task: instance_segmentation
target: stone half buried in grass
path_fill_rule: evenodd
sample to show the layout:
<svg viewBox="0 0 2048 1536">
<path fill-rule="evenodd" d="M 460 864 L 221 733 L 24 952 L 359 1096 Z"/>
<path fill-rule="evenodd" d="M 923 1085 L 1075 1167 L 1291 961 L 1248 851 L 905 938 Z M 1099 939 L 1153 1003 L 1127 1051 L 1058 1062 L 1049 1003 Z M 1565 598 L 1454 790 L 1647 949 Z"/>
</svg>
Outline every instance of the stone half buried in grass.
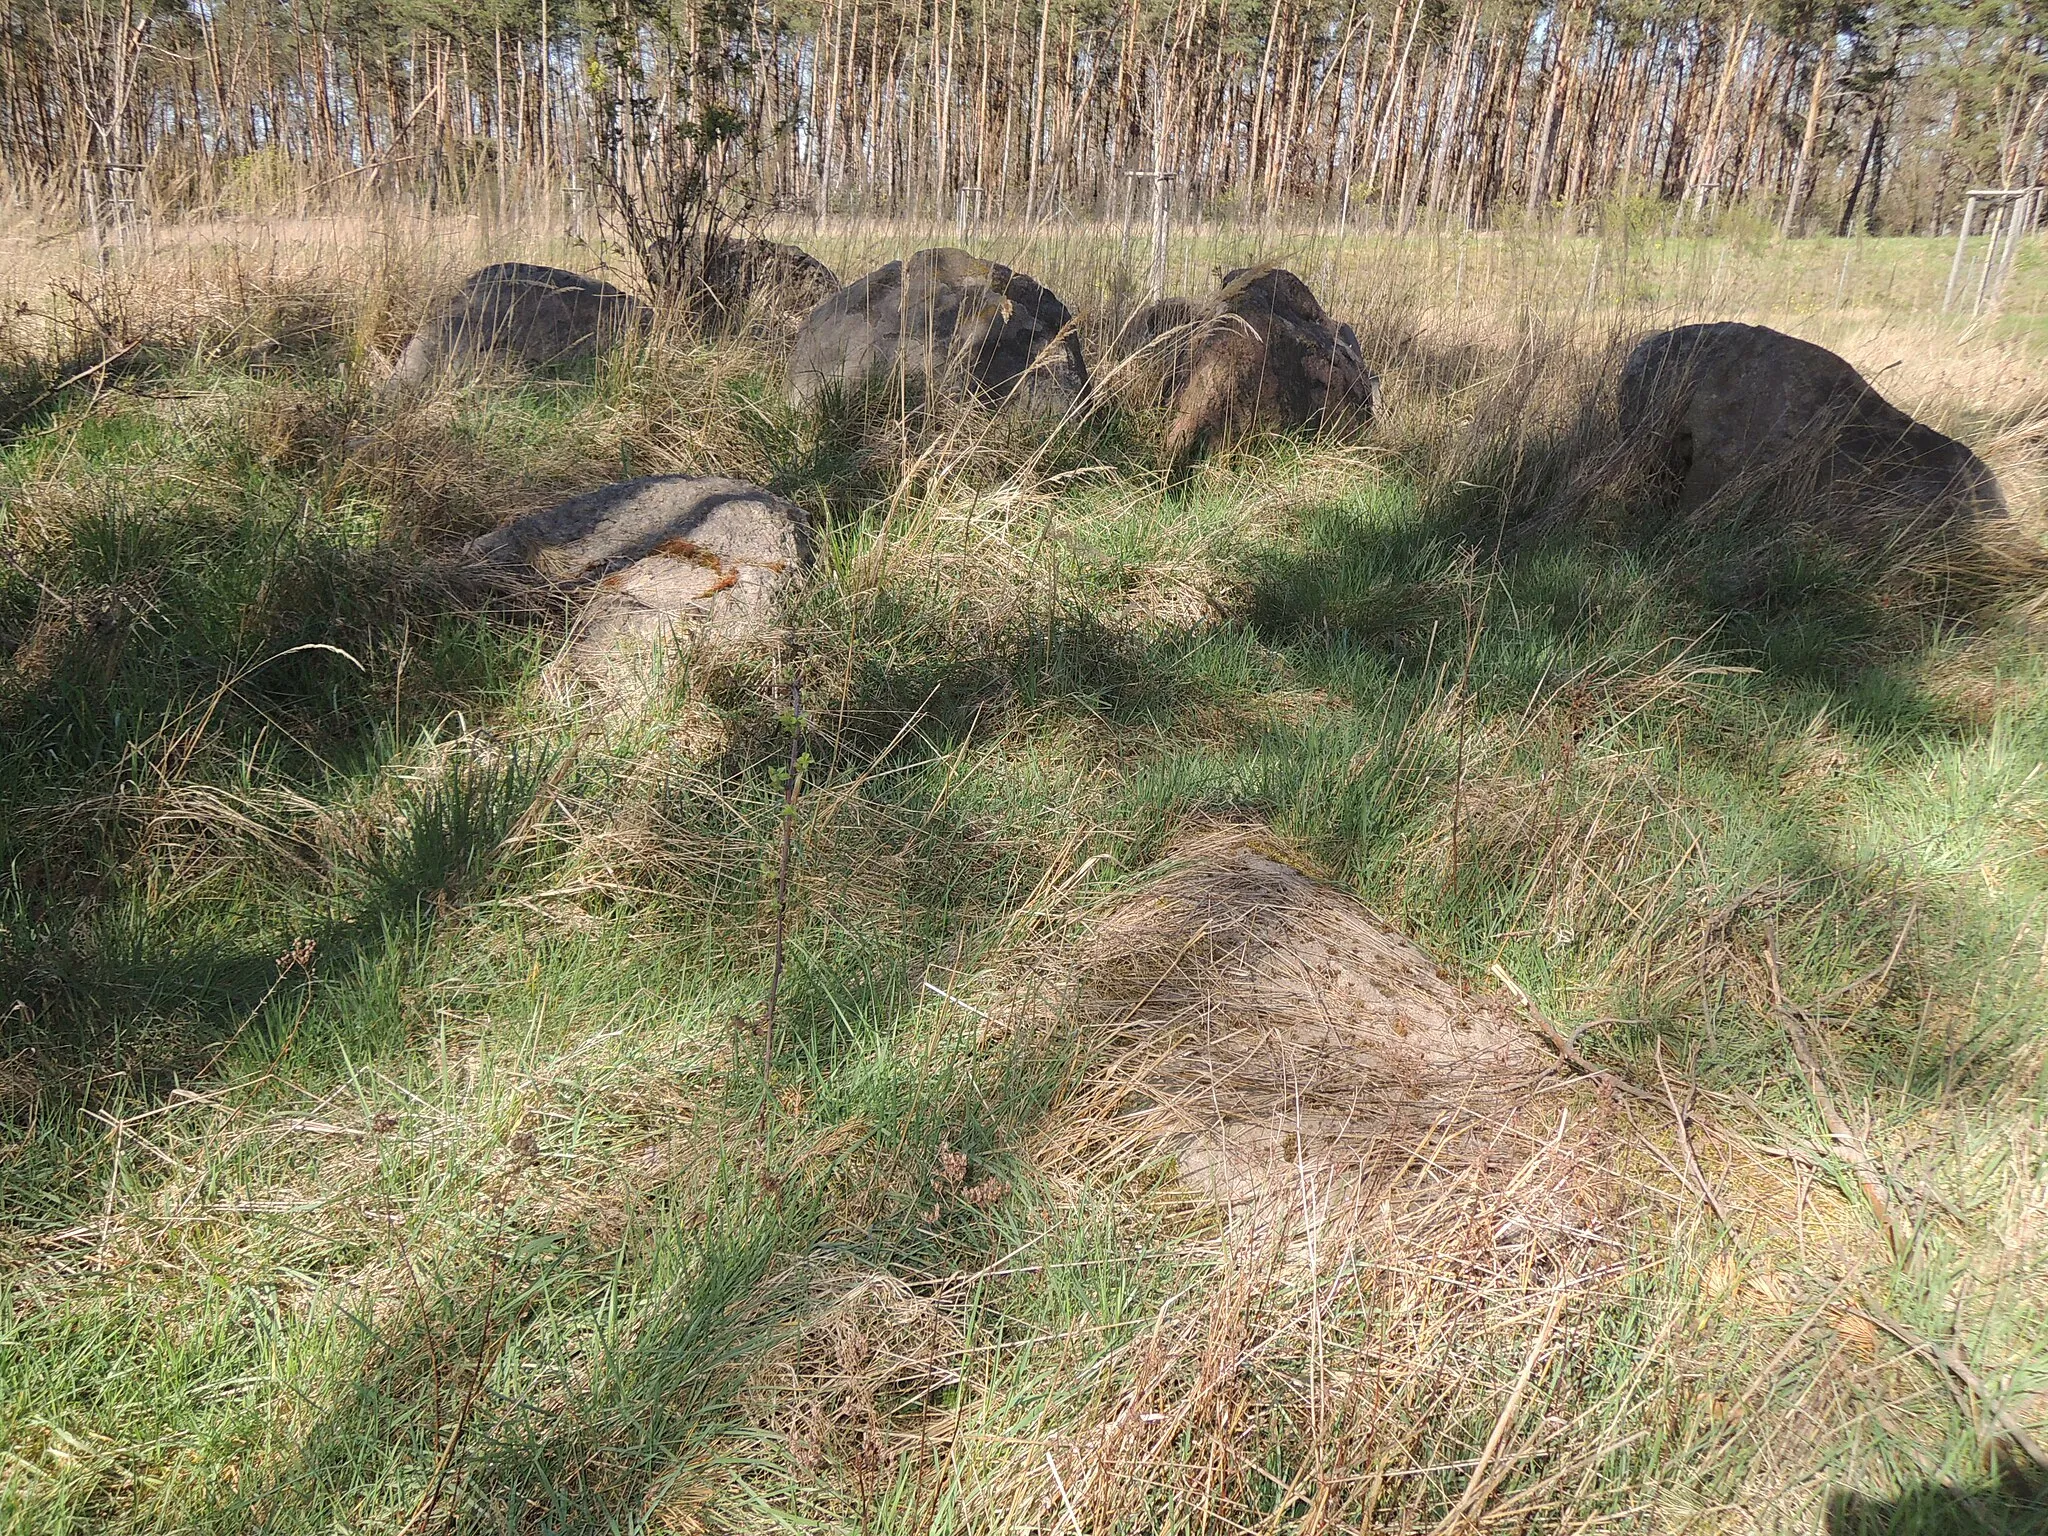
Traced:
<svg viewBox="0 0 2048 1536">
<path fill-rule="evenodd" d="M 734 334 L 751 328 L 772 334 L 789 335 L 805 316 L 841 287 L 835 274 L 823 262 L 797 246 L 761 239 L 731 238 L 723 241 L 704 263 L 700 323 L 711 334 Z"/>
<path fill-rule="evenodd" d="M 1866 545 L 1880 547 L 1899 538 L 2006 523 L 2006 501 L 1994 473 L 1969 447 L 1895 408 L 1847 361 L 1825 348 L 1766 327 L 1734 322 L 1686 325 L 1652 334 L 1634 347 L 1622 370 L 1618 403 L 1619 429 L 1689 516 L 1711 508 L 1737 510 L 1745 499 L 1766 501 L 1776 522 L 1806 522 Z"/>
<path fill-rule="evenodd" d="M 1506 997 L 1455 981 L 1419 947 L 1351 898 L 1303 872 L 1258 834 L 1225 828 L 1181 845 L 1142 892 L 1098 923 L 1084 949 L 1070 1002 L 1106 1060 L 1067 1131 L 1087 1163 L 1137 1166 L 1166 1157 L 1189 1189 L 1259 1230 L 1329 1231 L 1384 1217 L 1415 1218 L 1454 1193 L 1459 1234 L 1485 1246 L 1581 1248 L 1613 1199 L 1597 1148 L 1609 1131 L 1596 1094 L 1567 1080 Z"/>
<path fill-rule="evenodd" d="M 835 389 L 858 389 L 877 382 L 903 387 L 912 383 L 960 398 L 1060 413 L 1070 410 L 1087 391 L 1088 375 L 1073 316 L 1055 294 L 1024 273 L 954 248 L 920 250 L 905 261 L 891 262 L 839 290 L 813 309 L 798 329 L 790 359 L 791 395 L 796 404 L 808 404 Z"/>
<path fill-rule="evenodd" d="M 624 683 L 643 676 L 676 640 L 741 648 L 767 645 L 776 631 L 784 598 L 808 572 L 814 555 L 810 519 L 802 508 L 755 485 L 717 477 L 660 476 L 618 483 L 520 518 L 466 545 L 465 557 L 504 581 L 539 584 L 568 596 L 574 605 L 565 660 L 573 674 L 596 683 Z"/>
<path fill-rule="evenodd" d="M 568 271 L 524 263 L 500 263 L 478 270 L 433 308 L 407 343 L 384 389 L 388 394 L 420 387 L 445 370 L 496 363 L 524 370 L 538 370 L 586 361 L 648 326 L 652 312 L 644 302 L 605 282 Z"/>
<path fill-rule="evenodd" d="M 1232 437 L 1257 430 L 1310 428 L 1340 432 L 1355 431 L 1370 423 L 1378 405 L 1378 377 L 1366 365 L 1354 330 L 1330 317 L 1305 282 L 1284 268 L 1261 266 L 1228 272 L 1215 300 L 1200 307 L 1185 299 L 1163 298 L 1132 316 L 1115 347 L 1133 393 L 1166 403 L 1172 415 L 1162 455 L 1170 466 L 1182 466 Z"/>
<path fill-rule="evenodd" d="M 1135 311 L 1118 331 L 1110 349 L 1112 364 L 1106 380 L 1118 395 L 1135 404 L 1155 408 L 1175 403 L 1186 386 L 1194 338 L 1208 314 L 1191 299 L 1169 296 L 1153 300 Z"/>
</svg>

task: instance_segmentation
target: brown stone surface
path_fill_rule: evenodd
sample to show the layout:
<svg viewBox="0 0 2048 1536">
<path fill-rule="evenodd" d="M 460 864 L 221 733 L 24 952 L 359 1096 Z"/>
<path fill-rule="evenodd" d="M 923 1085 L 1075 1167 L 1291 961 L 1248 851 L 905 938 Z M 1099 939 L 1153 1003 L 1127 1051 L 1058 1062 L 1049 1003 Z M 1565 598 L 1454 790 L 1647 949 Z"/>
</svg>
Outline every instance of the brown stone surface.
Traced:
<svg viewBox="0 0 2048 1536">
<path fill-rule="evenodd" d="M 2005 512 L 2005 500 L 1994 474 L 1967 446 L 1914 419 L 1883 398 L 1851 364 L 1827 349 L 1766 327 L 1724 321 L 1659 331 L 1639 343 L 1624 365 L 1619 394 L 1619 426 L 1651 456 L 1654 467 L 1676 490 L 1680 509 L 1691 513 L 1720 498 L 1729 504 L 1745 494 L 1771 494 L 1779 515 L 1813 519 L 1847 531 L 1883 534 L 1939 527 Z"/>
<path fill-rule="evenodd" d="M 1137 403 L 1156 407 L 1176 401 L 1186 386 L 1194 339 L 1208 312 L 1190 299 L 1166 296 L 1142 306 L 1121 327 L 1111 347 L 1114 386 L 1121 396 Z"/>
<path fill-rule="evenodd" d="M 708 330 L 725 333 L 752 325 L 785 335 L 817 306 L 839 290 L 840 282 L 829 266 L 797 246 L 761 239 L 739 239 L 726 242 L 706 265 L 704 280 L 713 313 L 705 317 Z"/>
<path fill-rule="evenodd" d="M 1262 428 L 1327 427 L 1343 431 L 1369 423 L 1377 404 L 1378 379 L 1365 364 L 1353 329 L 1330 318 L 1306 284 L 1290 271 L 1270 266 L 1236 270 L 1226 276 L 1220 295 L 1188 342 L 1185 385 L 1178 390 L 1165 446 L 1168 463 L 1183 464 L 1230 436 Z"/>
</svg>

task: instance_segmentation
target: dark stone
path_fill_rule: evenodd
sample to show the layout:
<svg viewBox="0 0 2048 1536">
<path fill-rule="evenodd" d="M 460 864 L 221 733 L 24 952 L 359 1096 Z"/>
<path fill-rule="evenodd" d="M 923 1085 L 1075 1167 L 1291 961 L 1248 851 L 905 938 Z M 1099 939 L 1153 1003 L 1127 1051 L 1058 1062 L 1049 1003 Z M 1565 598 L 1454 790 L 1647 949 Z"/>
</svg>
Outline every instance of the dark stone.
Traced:
<svg viewBox="0 0 2048 1536">
<path fill-rule="evenodd" d="M 703 266 L 704 328 L 715 333 L 732 332 L 751 323 L 784 333 L 841 287 L 830 267 L 797 246 L 760 239 L 733 239 L 723 242 Z"/>
<path fill-rule="evenodd" d="M 437 305 L 406 345 L 385 388 L 406 389 L 425 383 L 441 370 L 496 361 L 529 371 L 561 366 L 589 359 L 646 325 L 652 313 L 644 302 L 604 282 L 567 271 L 523 263 L 501 263 L 477 271 Z"/>
<path fill-rule="evenodd" d="M 1850 363 L 1822 347 L 1762 326 L 1721 322 L 1685 326 L 1652 334 L 1635 347 L 1624 366 L 1619 389 L 1619 424 L 1690 513 L 1717 499 L 1771 492 L 1781 510 L 1797 516 L 1810 508 L 1837 531 L 1885 535 L 2004 515 L 2006 502 L 1994 474 L 1967 446 L 1910 417 L 1884 399 Z"/>
<path fill-rule="evenodd" d="M 1352 327 L 1331 320 L 1304 281 L 1278 267 L 1256 267 L 1227 273 L 1217 301 L 1209 307 L 1189 343 L 1185 383 L 1176 394 L 1164 452 L 1169 464 L 1182 465 L 1229 436 L 1261 428 L 1355 430 L 1369 422 L 1377 406 L 1378 378 L 1366 365 Z"/>
<path fill-rule="evenodd" d="M 1186 298 L 1164 297 L 1144 305 L 1127 320 L 1112 344 L 1113 376 L 1119 394 L 1132 401 L 1153 407 L 1176 401 L 1187 385 L 1196 333 L 1207 316 L 1201 307 Z"/>
<path fill-rule="evenodd" d="M 954 249 L 931 249 L 887 265 L 850 284 L 819 304 L 798 328 L 791 356 L 791 393 L 796 403 L 807 404 L 834 387 L 857 387 L 871 380 L 918 381 L 951 396 L 1065 412 L 1085 394 L 1088 377 L 1072 315 L 1054 294 L 1027 275 Z"/>
</svg>

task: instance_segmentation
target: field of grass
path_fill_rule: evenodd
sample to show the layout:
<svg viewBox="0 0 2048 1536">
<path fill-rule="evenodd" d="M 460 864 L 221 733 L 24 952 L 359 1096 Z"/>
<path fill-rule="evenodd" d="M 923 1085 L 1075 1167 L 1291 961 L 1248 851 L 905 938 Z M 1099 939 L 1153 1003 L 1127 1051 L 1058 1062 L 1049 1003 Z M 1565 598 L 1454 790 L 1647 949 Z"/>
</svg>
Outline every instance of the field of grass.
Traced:
<svg viewBox="0 0 2048 1536">
<path fill-rule="evenodd" d="M 1573 482 L 1615 339 L 1672 317 L 1761 316 L 1842 348 L 1894 397 L 1984 448 L 2038 532 L 2043 350 L 2035 252 L 2000 314 L 1978 324 L 1933 313 L 1949 252 L 1926 242 L 1440 241 L 1203 231 L 1176 252 L 1190 288 L 1263 238 L 1359 323 L 1389 406 L 1367 441 L 1249 444 L 1171 488 L 1150 467 L 1160 422 L 1119 409 L 1049 436 L 1038 423 L 790 410 L 773 346 L 666 335 L 575 378 L 460 382 L 401 410 L 371 387 L 433 285 L 489 253 L 596 262 L 548 235 L 397 223 L 176 231 L 104 274 L 24 235 L 8 278 L 0 518 L 0 1529 L 25 1532 L 1758 1530 L 2041 1531 L 2026 1449 L 2048 1438 L 2048 773 L 2048 688 L 2037 591 L 1783 536 L 1769 512 L 1711 534 L 1674 526 L 1628 487 Z M 1423 1137 L 1387 1175 L 1298 1155 L 1300 1198 L 1254 1222 L 1204 1197 L 1148 1114 L 1127 1031 L 1165 977 L 1102 943 L 1221 844 L 1256 847 L 1417 940 L 1454 983 L 1511 999 L 1608 1077 L 1565 1076 L 1475 1157 Z M 476 597 L 448 559 L 460 538 L 573 491 L 649 472 L 731 473 L 792 496 L 824 530 L 821 562 L 772 654 L 684 661 L 654 698 L 625 704 L 549 686 L 557 629 Z M 1049 277 L 1099 336 L 1136 282 L 1111 230 L 972 242 Z M 845 271 L 927 240 L 868 228 L 815 241 Z M 1208 932 L 1176 906 L 1161 951 L 1179 967 Z M 772 1034 L 762 1014 L 780 931 L 787 951 Z"/>
</svg>

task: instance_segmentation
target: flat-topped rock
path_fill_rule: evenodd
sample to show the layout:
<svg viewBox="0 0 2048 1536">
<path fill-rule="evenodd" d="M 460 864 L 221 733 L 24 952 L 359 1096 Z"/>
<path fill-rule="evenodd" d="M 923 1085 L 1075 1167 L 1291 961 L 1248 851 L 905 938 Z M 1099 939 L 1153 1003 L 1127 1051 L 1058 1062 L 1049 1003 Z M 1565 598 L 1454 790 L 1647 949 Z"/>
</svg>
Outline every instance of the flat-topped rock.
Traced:
<svg viewBox="0 0 2048 1536">
<path fill-rule="evenodd" d="M 662 476 L 618 483 L 517 519 L 465 546 L 465 557 L 505 579 L 529 580 L 563 592 L 576 603 L 567 658 L 578 673 L 597 681 L 618 680 L 640 669 L 670 643 L 685 637 L 739 645 L 766 640 L 777 626 L 783 601 L 810 569 L 814 549 L 809 514 L 785 499 L 746 482 L 716 477 Z"/>
<path fill-rule="evenodd" d="M 1994 474 L 1968 446 L 1916 420 L 1883 398 L 1851 364 L 1828 349 L 1766 327 L 1733 322 L 1687 325 L 1653 334 L 1634 347 L 1622 371 L 1618 413 L 1621 430 L 1651 456 L 1653 470 L 1675 490 L 1680 510 L 1690 513 L 1718 500 L 1732 507 L 1744 495 L 1769 494 L 1784 515 L 1810 519 L 1839 531 L 1881 538 L 2005 516 L 2005 498 Z"/>
<path fill-rule="evenodd" d="M 569 365 L 590 359 L 646 327 L 652 316 L 646 303 L 605 282 L 565 270 L 523 263 L 502 263 L 482 268 L 436 304 L 405 346 L 385 390 L 416 388 L 443 371 L 493 362 L 529 371 Z"/>
<path fill-rule="evenodd" d="M 875 380 L 917 381 L 934 390 L 959 398 L 1065 412 L 1086 393 L 1088 375 L 1073 316 L 1054 294 L 1026 274 L 957 249 L 922 250 L 904 261 L 890 263 L 839 290 L 814 308 L 797 330 L 790 362 L 792 399 L 806 405 L 834 388 L 857 388 Z"/>
</svg>

